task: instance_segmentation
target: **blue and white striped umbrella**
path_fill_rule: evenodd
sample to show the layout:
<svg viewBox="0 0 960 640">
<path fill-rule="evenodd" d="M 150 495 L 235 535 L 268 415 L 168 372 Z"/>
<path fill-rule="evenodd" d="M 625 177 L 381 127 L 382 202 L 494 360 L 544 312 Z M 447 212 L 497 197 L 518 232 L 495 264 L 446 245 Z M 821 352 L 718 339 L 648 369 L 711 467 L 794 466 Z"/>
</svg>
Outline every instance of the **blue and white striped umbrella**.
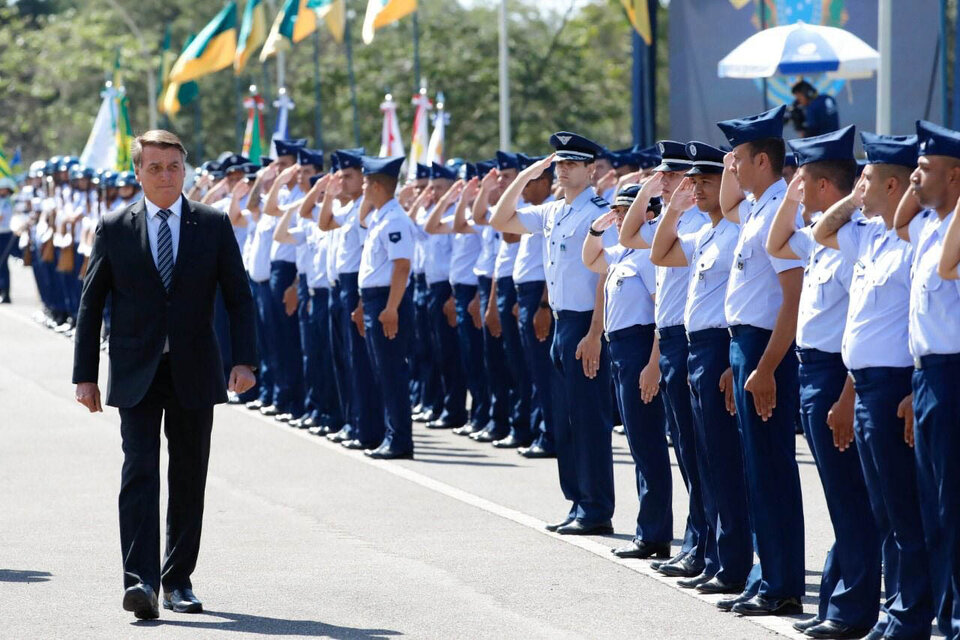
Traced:
<svg viewBox="0 0 960 640">
<path fill-rule="evenodd" d="M 718 77 L 743 78 L 761 78 L 776 75 L 799 75 L 824 73 L 831 78 L 868 78 L 879 66 L 879 53 L 859 38 L 848 31 L 835 27 L 812 25 L 799 22 L 791 25 L 772 27 L 759 32 L 746 40 L 720 61 L 718 65 Z"/>
</svg>

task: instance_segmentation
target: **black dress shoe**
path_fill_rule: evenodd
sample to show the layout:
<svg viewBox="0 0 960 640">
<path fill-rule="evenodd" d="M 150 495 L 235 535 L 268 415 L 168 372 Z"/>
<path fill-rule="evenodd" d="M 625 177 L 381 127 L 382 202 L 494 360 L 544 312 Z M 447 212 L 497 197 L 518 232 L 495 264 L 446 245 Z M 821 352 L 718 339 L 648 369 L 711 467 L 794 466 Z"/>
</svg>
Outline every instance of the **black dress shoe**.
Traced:
<svg viewBox="0 0 960 640">
<path fill-rule="evenodd" d="M 875 627 L 871 629 L 869 633 L 865 636 L 864 636 L 863 640 L 883 640 L 885 632 L 885 629 L 879 629 Z"/>
<path fill-rule="evenodd" d="M 713 577 L 711 574 L 701 573 L 696 576 L 689 578 L 684 578 L 677 581 L 677 585 L 682 588 L 691 589 L 695 588 L 710 581 Z"/>
<path fill-rule="evenodd" d="M 521 439 L 514 433 L 512 432 L 504 438 L 496 440 L 492 443 L 494 447 L 505 449 L 518 448 L 524 445 L 528 440 Z"/>
<path fill-rule="evenodd" d="M 333 442 L 339 443 L 350 439 L 349 434 L 345 428 L 344 428 L 334 433 L 328 434 L 327 433 L 326 438 Z"/>
<path fill-rule="evenodd" d="M 364 443 L 357 439 L 351 439 L 340 442 L 340 444 L 345 448 L 353 450 L 371 450 L 376 449 L 379 443 Z"/>
<path fill-rule="evenodd" d="M 438 420 L 428 421 L 425 425 L 428 429 L 440 430 L 449 429 L 457 429 L 463 426 L 463 424 L 459 423 L 436 419 Z"/>
<path fill-rule="evenodd" d="M 277 416 L 280 412 L 275 405 L 269 405 L 268 406 L 264 406 L 260 408 L 260 413 L 265 416 Z"/>
<path fill-rule="evenodd" d="M 726 583 L 714 577 L 712 579 L 696 586 L 698 592 L 706 594 L 740 594 L 745 587 L 745 583 Z"/>
<path fill-rule="evenodd" d="M 831 639 L 859 639 L 870 633 L 871 629 L 857 628 L 838 622 L 830 620 L 826 620 L 815 626 L 810 627 L 805 630 L 806 635 L 814 638 Z"/>
<path fill-rule="evenodd" d="M 473 423 L 469 421 L 462 426 L 458 428 L 453 429 L 452 433 L 457 435 L 468 436 L 472 434 L 482 430 L 482 427 L 479 427 Z"/>
<path fill-rule="evenodd" d="M 757 616 L 776 615 L 780 616 L 791 615 L 798 615 L 803 613 L 802 605 L 797 598 L 772 598 L 760 595 L 758 595 L 748 600 L 735 604 L 732 609 L 733 612 L 744 616 Z"/>
<path fill-rule="evenodd" d="M 364 451 L 364 454 L 369 457 L 375 459 L 383 459 L 387 460 L 400 459 L 414 459 L 414 454 L 412 450 L 405 452 L 382 446 L 375 449 L 369 449 Z"/>
<path fill-rule="evenodd" d="M 292 413 L 281 413 L 274 416 L 275 421 L 282 423 L 288 423 L 295 418 Z"/>
<path fill-rule="evenodd" d="M 703 563 L 695 558 L 693 555 L 688 554 L 686 557 L 673 564 L 665 564 L 659 567 L 658 572 L 669 577 L 688 578 L 694 577 L 700 574 L 703 570 Z"/>
<path fill-rule="evenodd" d="M 418 418 L 413 418 L 417 421 L 427 423 L 438 421 L 440 417 L 436 412 L 432 411 L 425 411 L 418 414 Z"/>
<path fill-rule="evenodd" d="M 624 435 L 626 434 L 625 427 L 622 425 L 615 425 L 613 428 L 613 432 L 619 435 Z"/>
<path fill-rule="evenodd" d="M 501 429 L 485 429 L 469 435 L 470 438 L 478 442 L 485 443 L 491 443 L 504 437 L 505 435 Z"/>
<path fill-rule="evenodd" d="M 620 558 L 626 558 L 647 559 L 652 557 L 665 558 L 669 557 L 670 547 L 669 543 L 651 543 L 634 539 L 631 543 L 625 546 L 611 549 L 612 554 Z"/>
<path fill-rule="evenodd" d="M 301 423 L 300 428 L 306 429 L 310 429 L 316 426 L 318 426 L 316 420 L 312 417 L 309 416 L 302 419 Z"/>
<path fill-rule="evenodd" d="M 666 561 L 656 560 L 650 563 L 650 567 L 654 570 L 659 570 L 663 566 L 669 564 L 674 564 L 682 560 L 689 555 L 687 552 L 681 551 L 671 558 Z"/>
<path fill-rule="evenodd" d="M 742 593 L 733 597 L 719 600 L 716 604 L 718 608 L 724 611 L 732 611 L 733 607 L 743 602 L 751 600 L 753 596 Z"/>
<path fill-rule="evenodd" d="M 520 456 L 530 459 L 539 459 L 556 458 L 556 453 L 548 451 L 537 445 L 533 445 L 529 447 L 517 449 Z"/>
<path fill-rule="evenodd" d="M 547 531 L 556 532 L 558 529 L 571 523 L 576 519 L 570 515 L 566 519 L 560 522 L 548 524 L 544 527 Z"/>
<path fill-rule="evenodd" d="M 808 619 L 795 622 L 792 626 L 794 630 L 801 632 L 805 632 L 809 628 L 818 625 L 824 621 L 816 616 L 814 616 Z"/>
<path fill-rule="evenodd" d="M 261 400 L 257 399 L 244 404 L 245 408 L 252 410 L 260 410 L 264 406 Z"/>
<path fill-rule="evenodd" d="M 287 423 L 290 427 L 298 429 L 304 428 L 303 425 L 302 419 L 296 418 L 288 421 Z"/>
<path fill-rule="evenodd" d="M 163 605 L 165 609 L 171 610 L 177 613 L 201 613 L 203 609 L 201 601 L 195 596 L 191 589 L 186 588 L 184 589 L 176 589 L 168 593 L 164 591 Z"/>
<path fill-rule="evenodd" d="M 122 603 L 124 610 L 133 612 L 136 618 L 144 620 L 159 618 L 159 611 L 157 595 L 151 586 L 141 583 L 130 587 L 125 590 Z"/>
<path fill-rule="evenodd" d="M 561 535 L 611 535 L 614 531 L 613 527 L 610 521 L 591 524 L 587 524 L 577 518 L 570 523 L 560 527 L 555 532 Z"/>
</svg>

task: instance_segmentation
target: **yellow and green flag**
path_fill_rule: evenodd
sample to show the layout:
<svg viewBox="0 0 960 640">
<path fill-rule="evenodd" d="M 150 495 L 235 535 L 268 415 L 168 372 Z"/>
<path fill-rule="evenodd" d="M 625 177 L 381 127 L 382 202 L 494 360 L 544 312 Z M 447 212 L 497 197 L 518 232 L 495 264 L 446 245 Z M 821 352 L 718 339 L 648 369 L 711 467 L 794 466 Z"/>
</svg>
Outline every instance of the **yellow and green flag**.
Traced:
<svg viewBox="0 0 960 640">
<path fill-rule="evenodd" d="M 317 18 L 325 21 L 332 36 L 336 42 L 342 43 L 344 38 L 346 13 L 345 10 L 345 0 L 308 0 L 307 6 L 315 11 Z"/>
<path fill-rule="evenodd" d="M 0 152 L 0 177 L 13 178 L 13 172 L 10 165 L 1 149 Z"/>
<path fill-rule="evenodd" d="M 374 38 L 375 31 L 399 20 L 417 10 L 417 0 L 369 0 L 362 28 L 362 37 L 365 44 L 370 44 Z"/>
<path fill-rule="evenodd" d="M 194 100 L 197 96 L 199 92 L 197 82 L 192 81 L 182 84 L 175 82 L 169 82 L 166 87 L 158 105 L 158 112 L 166 114 L 170 116 L 177 114 L 182 108 Z M 190 34 L 187 38 L 184 45 L 185 52 L 195 38 L 194 34 Z"/>
<path fill-rule="evenodd" d="M 291 45 L 299 42 L 314 32 L 317 27 L 317 16 L 316 12 L 307 8 L 308 0 L 285 0 L 273 23 L 269 34 L 259 56 L 260 61 L 265 61 L 278 52 L 289 49 Z"/>
<path fill-rule="evenodd" d="M 267 27 L 266 10 L 262 0 L 247 0 L 241 23 L 240 32 L 234 63 L 235 73 L 240 73 L 244 68 L 247 62 L 256 50 L 265 42 L 267 34 Z"/>
<path fill-rule="evenodd" d="M 640 36 L 648 46 L 652 44 L 652 34 L 651 19 L 648 0 L 621 0 L 627 14 L 629 21 Z"/>
<path fill-rule="evenodd" d="M 237 8 L 235 0 L 231 0 L 198 34 L 177 60 L 170 73 L 170 81 L 184 83 L 225 68 L 234 63 L 237 47 L 237 34 L 236 30 Z"/>
</svg>

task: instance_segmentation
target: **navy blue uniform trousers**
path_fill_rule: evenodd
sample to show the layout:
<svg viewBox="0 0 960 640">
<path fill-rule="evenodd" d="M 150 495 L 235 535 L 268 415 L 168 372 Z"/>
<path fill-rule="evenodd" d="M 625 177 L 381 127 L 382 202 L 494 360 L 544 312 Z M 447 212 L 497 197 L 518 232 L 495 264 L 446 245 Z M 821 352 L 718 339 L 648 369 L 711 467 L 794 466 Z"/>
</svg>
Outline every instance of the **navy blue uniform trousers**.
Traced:
<svg viewBox="0 0 960 640">
<path fill-rule="evenodd" d="M 341 289 L 338 280 L 332 284 L 328 292 L 327 309 L 329 326 L 328 345 L 331 355 L 331 363 L 335 384 L 338 412 L 331 417 L 328 427 L 334 431 L 347 428 L 346 435 L 352 438 L 354 434 L 354 427 L 349 423 L 350 411 L 350 392 L 349 369 L 345 361 L 347 353 L 345 317 L 341 300 Z"/>
<path fill-rule="evenodd" d="M 856 443 L 841 453 L 834 445 L 833 434 L 826 421 L 830 409 L 839 398 L 847 378 L 847 371 L 840 354 L 810 349 L 798 349 L 800 392 L 800 415 L 805 436 L 818 469 L 836 541 L 829 550 L 822 571 L 817 618 L 843 623 L 854 628 L 870 628 L 878 621 L 881 557 L 881 538 L 874 521 Z"/>
<path fill-rule="evenodd" d="M 560 391 L 561 383 L 557 371 L 550 358 L 550 348 L 555 330 L 555 323 L 551 323 L 550 332 L 544 341 L 538 340 L 533 324 L 533 317 L 539 309 L 545 287 L 545 281 L 532 281 L 515 285 L 518 305 L 518 327 L 521 346 L 523 350 L 523 361 L 531 381 L 531 428 L 534 444 L 551 453 L 555 451 L 554 441 L 556 394 Z"/>
<path fill-rule="evenodd" d="M 531 399 L 530 380 L 523 362 L 523 353 L 517 321 L 512 309 L 517 302 L 517 295 L 512 277 L 500 277 L 497 281 L 496 307 L 500 318 L 502 345 L 506 366 L 509 374 L 508 389 L 510 410 L 509 417 L 511 431 L 517 439 L 527 443 L 531 438 Z"/>
<path fill-rule="evenodd" d="M 672 497 L 672 476 L 668 448 L 664 432 L 665 419 L 661 393 L 648 403 L 642 401 L 639 386 L 640 373 L 649 361 L 655 337 L 654 324 L 629 326 L 606 335 L 617 402 L 627 438 L 628 446 L 634 461 L 639 507 L 635 539 L 650 543 L 670 543 L 673 536 Z"/>
<path fill-rule="evenodd" d="M 788 351 L 775 371 L 776 391 L 776 406 L 770 419 L 765 422 L 757 415 L 752 395 L 744 389 L 748 376 L 754 371 L 770 339 L 771 331 L 747 325 L 731 326 L 730 363 L 733 371 L 736 408 L 743 446 L 748 493 L 748 502 L 760 569 L 751 573 L 745 592 L 775 598 L 802 598 L 805 588 L 804 549 L 804 528 L 801 491 L 796 455 L 795 425 L 799 402 L 798 379 L 798 364 L 793 346 Z"/>
<path fill-rule="evenodd" d="M 404 295 L 398 309 L 398 332 L 392 340 L 385 336 L 379 316 L 386 306 L 389 296 L 389 287 L 374 287 L 361 290 L 365 331 L 365 338 L 374 375 L 368 382 L 370 395 L 376 395 L 378 389 L 383 411 L 383 421 L 386 425 L 381 445 L 403 453 L 413 451 L 412 426 L 409 398 L 409 370 L 407 359 L 413 326 L 412 303 L 410 295 Z"/>
<path fill-rule="evenodd" d="M 930 621 L 934 614 L 927 551 L 921 519 L 920 499 L 918 494 L 917 465 L 914 454 L 904 440 L 904 421 L 896 416 L 898 405 L 911 391 L 912 367 L 874 367 L 851 370 L 856 390 L 855 431 L 861 463 L 877 526 L 882 536 L 891 530 L 895 544 L 884 544 L 885 577 L 887 582 L 888 601 L 882 609 L 886 614 L 885 638 L 930 638 Z"/>
<path fill-rule="evenodd" d="M 411 406 L 420 405 L 423 409 L 432 412 L 439 418 L 443 410 L 443 388 L 441 380 L 441 366 L 435 350 L 433 333 L 430 321 L 430 290 L 423 272 L 412 276 L 414 315 L 414 339 L 411 348 Z"/>
<path fill-rule="evenodd" d="M 351 317 L 352 312 L 356 309 L 360 301 L 360 293 L 357 273 L 340 273 L 342 313 L 346 316 L 345 329 L 347 347 L 345 365 L 349 370 L 349 378 L 351 398 L 350 403 L 352 414 L 349 419 L 353 429 L 353 437 L 366 445 L 376 446 L 383 438 L 384 428 L 382 397 L 371 389 L 373 371 L 368 348 Z"/>
<path fill-rule="evenodd" d="M 689 499 L 688 514 L 681 551 L 694 554 L 698 560 L 705 561 L 706 544 L 700 542 L 706 539 L 706 523 L 704 511 L 700 476 L 697 463 L 697 453 L 687 367 L 688 347 L 685 329 L 681 324 L 677 326 L 658 328 L 660 350 L 661 386 L 666 419 L 680 470 L 687 489 Z"/>
<path fill-rule="evenodd" d="M 273 360 L 274 368 L 274 403 L 281 413 L 288 413 L 298 417 L 303 413 L 303 388 L 302 355 L 299 325 L 296 315 L 287 315 L 283 299 L 284 292 L 293 284 L 296 276 L 296 266 L 294 262 L 271 261 L 270 290 L 272 301 L 272 328 L 276 353 Z"/>
<path fill-rule="evenodd" d="M 342 422 L 333 366 L 333 355 L 330 349 L 329 289 L 324 287 L 309 289 L 308 320 L 313 347 L 306 354 L 311 360 L 308 367 L 314 377 L 309 383 L 312 388 L 312 396 L 314 408 L 310 415 L 318 424 L 332 424 Z"/>
<path fill-rule="evenodd" d="M 468 420 L 466 405 L 467 380 L 460 349 L 458 328 L 449 325 L 443 310 L 444 305 L 452 297 L 452 288 L 448 281 L 441 281 L 428 285 L 427 310 L 432 342 L 432 368 L 440 373 L 441 402 L 435 409 L 439 414 L 439 419 L 447 424 L 462 425 Z"/>
<path fill-rule="evenodd" d="M 705 560 L 704 572 L 727 584 L 745 583 L 753 562 L 753 545 L 747 503 L 747 492 L 741 438 L 736 418 L 726 411 L 725 394 L 719 389 L 719 380 L 729 366 L 729 335 L 726 329 L 716 328 L 691 332 L 688 337 L 688 370 L 696 447 L 697 478 L 700 484 L 705 527 L 702 546 Z"/>
<path fill-rule="evenodd" d="M 484 363 L 483 332 L 474 326 L 472 317 L 468 311 L 468 306 L 477 293 L 477 285 L 453 284 L 457 321 L 457 333 L 461 364 L 467 388 L 471 397 L 470 421 L 479 429 L 486 428 L 491 420 L 491 402 Z"/>
<path fill-rule="evenodd" d="M 269 281 L 255 282 L 251 280 L 252 289 L 257 312 L 256 318 L 258 342 L 258 351 L 260 358 L 260 364 L 257 374 L 260 393 L 258 398 L 264 406 L 274 405 L 274 391 L 275 387 L 274 374 L 274 360 L 276 352 L 275 337 L 272 328 L 272 299 L 270 293 Z"/>
<path fill-rule="evenodd" d="M 918 469 L 918 487 L 927 549 L 930 557 L 934 604 L 940 631 L 950 638 L 960 638 L 960 392 L 960 354 L 926 356 L 921 359 L 921 368 L 915 370 L 912 379 L 916 423 L 915 430 L 915 452 Z"/>
<path fill-rule="evenodd" d="M 590 328 L 593 312 L 555 311 L 556 329 L 550 355 L 561 376 L 561 401 L 557 408 L 556 430 L 554 434 L 561 488 L 565 497 L 573 503 L 568 515 L 590 525 L 610 521 L 614 511 L 614 490 L 612 456 L 612 434 L 610 384 L 607 346 L 602 339 L 600 362 L 596 377 L 590 379 L 584 374 L 582 361 L 576 358 L 577 347 Z"/>
<path fill-rule="evenodd" d="M 503 339 L 495 337 L 490 333 L 484 320 L 482 330 L 483 358 L 483 372 L 485 376 L 487 392 L 490 400 L 490 422 L 487 429 L 500 437 L 506 436 L 509 430 L 511 413 L 510 372 L 507 366 Z M 493 279 L 481 275 L 478 279 L 477 291 L 479 299 L 481 320 L 485 318 L 485 312 L 489 305 Z"/>
</svg>

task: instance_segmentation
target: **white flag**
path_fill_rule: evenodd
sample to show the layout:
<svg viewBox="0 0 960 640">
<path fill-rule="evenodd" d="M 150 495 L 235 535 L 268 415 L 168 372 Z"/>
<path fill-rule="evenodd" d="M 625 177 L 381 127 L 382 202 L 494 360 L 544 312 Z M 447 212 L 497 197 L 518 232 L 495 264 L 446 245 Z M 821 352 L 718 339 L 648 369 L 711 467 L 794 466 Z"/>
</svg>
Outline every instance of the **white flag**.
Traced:
<svg viewBox="0 0 960 640">
<path fill-rule="evenodd" d="M 427 164 L 437 163 L 442 165 L 444 161 L 445 126 L 450 116 L 444 111 L 444 98 L 442 92 L 437 95 L 437 111 L 434 117 L 434 128 L 429 141 L 427 156 Z"/>
<path fill-rule="evenodd" d="M 102 93 L 103 99 L 97 115 L 94 124 L 80 158 L 80 163 L 85 166 L 96 169 L 115 169 L 117 161 L 117 115 L 116 92 L 110 84 Z"/>
<path fill-rule="evenodd" d="M 380 109 L 383 113 L 383 122 L 381 144 L 379 152 L 379 157 L 391 157 L 405 155 L 396 113 L 396 104 L 393 100 L 391 95 L 387 94 L 384 102 L 380 104 Z"/>
</svg>

